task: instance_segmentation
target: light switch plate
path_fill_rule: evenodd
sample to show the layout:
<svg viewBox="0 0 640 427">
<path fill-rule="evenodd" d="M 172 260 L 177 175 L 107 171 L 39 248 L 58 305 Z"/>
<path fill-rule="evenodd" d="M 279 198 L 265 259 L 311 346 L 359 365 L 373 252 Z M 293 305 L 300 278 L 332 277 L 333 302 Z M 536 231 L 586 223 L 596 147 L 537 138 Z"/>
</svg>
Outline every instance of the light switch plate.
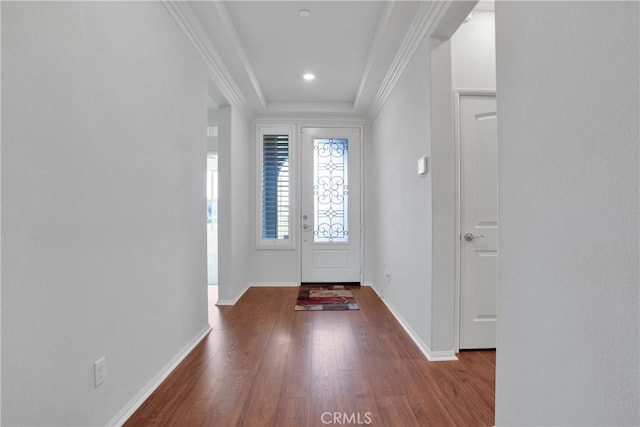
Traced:
<svg viewBox="0 0 640 427">
<path fill-rule="evenodd" d="M 426 173 L 427 171 L 427 157 L 420 157 L 418 160 L 418 174 L 421 175 Z"/>
</svg>

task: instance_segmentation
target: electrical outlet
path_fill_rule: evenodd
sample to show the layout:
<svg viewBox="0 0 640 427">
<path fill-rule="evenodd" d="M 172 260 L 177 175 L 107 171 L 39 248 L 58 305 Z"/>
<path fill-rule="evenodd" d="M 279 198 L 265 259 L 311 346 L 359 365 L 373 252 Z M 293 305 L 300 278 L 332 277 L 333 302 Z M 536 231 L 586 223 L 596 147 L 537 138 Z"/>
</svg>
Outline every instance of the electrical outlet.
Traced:
<svg viewBox="0 0 640 427">
<path fill-rule="evenodd" d="M 106 377 L 106 362 L 105 357 L 103 357 L 94 362 L 94 387 L 98 387 L 105 381 Z"/>
</svg>

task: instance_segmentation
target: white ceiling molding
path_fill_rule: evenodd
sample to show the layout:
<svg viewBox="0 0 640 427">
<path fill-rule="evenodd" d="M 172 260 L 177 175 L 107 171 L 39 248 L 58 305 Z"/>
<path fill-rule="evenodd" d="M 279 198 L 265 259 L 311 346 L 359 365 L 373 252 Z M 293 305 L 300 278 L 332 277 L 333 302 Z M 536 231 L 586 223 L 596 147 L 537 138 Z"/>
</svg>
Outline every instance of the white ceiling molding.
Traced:
<svg viewBox="0 0 640 427">
<path fill-rule="evenodd" d="M 226 31 L 230 38 L 232 44 L 241 62 L 243 67 L 249 78 L 256 95 L 260 102 L 263 109 L 266 108 L 267 104 L 265 97 L 254 70 L 247 55 L 244 47 L 238 34 L 232 19 L 223 1 L 214 1 L 213 3 L 220 17 Z"/>
<path fill-rule="evenodd" d="M 324 114 L 320 115 L 316 114 L 312 116 L 299 113 L 301 114 L 284 114 L 272 115 L 265 117 L 258 118 L 252 123 L 263 125 L 280 125 L 283 123 L 287 123 L 302 127 L 317 127 L 321 126 L 330 127 L 358 127 L 368 125 L 367 117 L 346 116 L 342 114 Z"/>
<path fill-rule="evenodd" d="M 249 121 L 253 119 L 254 113 L 247 103 L 245 97 L 231 76 L 224 64 L 221 58 L 207 37 L 191 11 L 188 7 L 182 7 L 179 1 L 162 1 L 163 6 L 185 35 L 196 51 L 202 58 L 207 66 L 211 74 L 211 79 L 229 103 L 239 109 L 241 112 Z"/>
<path fill-rule="evenodd" d="M 267 104 L 268 108 L 262 113 L 256 116 L 255 121 L 263 123 L 270 122 L 286 122 L 297 123 L 301 122 L 321 124 L 333 123 L 352 124 L 356 123 L 360 125 L 367 123 L 367 117 L 354 114 L 352 102 L 311 102 L 307 103 L 293 102 L 274 102 Z"/>
<path fill-rule="evenodd" d="M 268 108 L 268 112 L 300 112 L 304 113 L 313 112 L 344 113 L 354 113 L 353 104 L 350 102 L 275 102 L 270 102 L 267 104 Z"/>
<path fill-rule="evenodd" d="M 435 27 L 435 25 L 441 18 L 448 2 L 443 1 L 423 2 L 422 3 L 391 65 L 380 87 L 370 108 L 368 116 L 370 122 L 374 122 L 373 121 L 393 90 L 426 34 Z"/>
<path fill-rule="evenodd" d="M 210 79 L 218 93 L 210 96 L 238 108 L 249 121 L 285 116 L 302 118 L 347 117 L 359 122 L 363 117 L 367 122 L 372 122 L 390 95 L 425 36 L 432 34 L 452 0 L 423 2 L 407 8 L 405 3 L 393 0 L 368 11 L 377 10 L 376 21 L 369 20 L 367 28 L 373 36 L 367 50 L 361 48 L 361 61 L 365 62 L 360 78 L 353 79 L 352 90 L 356 91 L 352 100 L 343 99 L 332 103 L 329 96 L 327 102 L 308 98 L 310 102 L 269 102 L 263 90 L 269 82 L 259 81 L 250 51 L 246 50 L 247 40 L 243 40 L 234 20 L 239 17 L 230 14 L 236 10 L 221 1 L 209 2 L 207 7 L 195 7 L 205 3 L 194 3 L 175 0 L 166 0 L 161 3 L 203 60 L 209 71 Z M 267 78 L 279 79 L 278 73 L 267 73 Z M 282 17 L 284 23 L 291 17 Z M 325 51 L 321 57 L 325 57 L 330 53 Z"/>
<path fill-rule="evenodd" d="M 388 28 L 389 20 L 395 1 L 393 0 L 386 4 L 385 8 L 382 13 L 376 29 L 376 33 L 371 46 L 361 81 L 353 104 L 355 110 L 357 110 L 360 106 L 362 94 L 366 84 L 371 68 L 373 65 L 374 59 L 378 53 L 383 35 L 385 34 Z"/>
</svg>

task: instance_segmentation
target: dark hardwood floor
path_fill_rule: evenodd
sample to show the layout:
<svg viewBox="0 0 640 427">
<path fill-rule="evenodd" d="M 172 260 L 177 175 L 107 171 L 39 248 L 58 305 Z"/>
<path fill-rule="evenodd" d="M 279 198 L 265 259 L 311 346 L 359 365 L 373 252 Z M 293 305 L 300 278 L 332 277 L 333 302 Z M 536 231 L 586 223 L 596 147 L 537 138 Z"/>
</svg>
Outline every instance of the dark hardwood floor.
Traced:
<svg viewBox="0 0 640 427">
<path fill-rule="evenodd" d="M 428 362 L 370 287 L 355 288 L 354 292 L 361 311 L 297 312 L 293 310 L 298 288 L 250 288 L 234 307 L 217 307 L 210 303 L 210 322 L 213 330 L 149 398 L 124 426 L 315 426 L 338 425 L 406 426 L 492 426 L 494 421 L 495 351 L 462 352 L 455 362 Z"/>
</svg>

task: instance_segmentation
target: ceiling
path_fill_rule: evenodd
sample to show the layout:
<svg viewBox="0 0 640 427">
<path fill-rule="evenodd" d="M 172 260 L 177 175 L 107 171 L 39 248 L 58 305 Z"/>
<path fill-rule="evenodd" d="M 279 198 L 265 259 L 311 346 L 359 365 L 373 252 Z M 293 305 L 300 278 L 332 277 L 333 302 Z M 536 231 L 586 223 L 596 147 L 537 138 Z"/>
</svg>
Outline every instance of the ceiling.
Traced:
<svg viewBox="0 0 640 427">
<path fill-rule="evenodd" d="M 443 1 L 285 1 L 217 1 L 177 2 L 175 7 L 189 24 L 191 34 L 205 52 L 210 69 L 214 71 L 209 96 L 213 106 L 232 104 L 239 105 L 250 118 L 265 118 L 298 115 L 340 115 L 344 117 L 370 117 L 385 96 L 385 92 L 424 36 L 424 28 L 442 9 Z M 313 73 L 316 77 L 312 82 L 303 79 L 304 73 Z"/>
</svg>

